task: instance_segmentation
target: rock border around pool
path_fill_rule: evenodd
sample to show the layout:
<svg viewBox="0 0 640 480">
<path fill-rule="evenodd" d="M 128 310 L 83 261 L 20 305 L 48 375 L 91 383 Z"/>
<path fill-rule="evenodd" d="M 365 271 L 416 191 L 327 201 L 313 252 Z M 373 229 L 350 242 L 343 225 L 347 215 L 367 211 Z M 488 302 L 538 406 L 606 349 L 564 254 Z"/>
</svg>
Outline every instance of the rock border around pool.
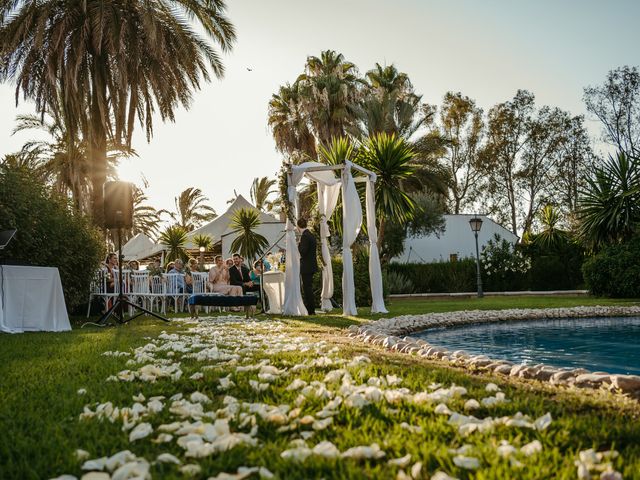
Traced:
<svg viewBox="0 0 640 480">
<path fill-rule="evenodd" d="M 580 368 L 574 369 L 562 368 L 543 364 L 531 365 L 516 364 L 505 360 L 496 360 L 484 355 L 471 355 L 462 350 L 452 351 L 406 335 L 433 327 L 449 327 L 467 324 L 473 324 L 503 321 L 599 317 L 624 316 L 640 315 L 640 306 L 593 306 L 585 307 L 539 309 L 479 310 L 401 316 L 377 320 L 360 326 L 353 325 L 348 328 L 347 336 L 363 342 L 382 346 L 388 349 L 403 353 L 416 355 L 431 359 L 440 360 L 475 371 L 479 370 L 516 378 L 539 380 L 554 385 L 560 385 L 594 389 L 603 388 L 627 394 L 636 399 L 640 399 L 640 376 L 592 372 Z"/>
</svg>

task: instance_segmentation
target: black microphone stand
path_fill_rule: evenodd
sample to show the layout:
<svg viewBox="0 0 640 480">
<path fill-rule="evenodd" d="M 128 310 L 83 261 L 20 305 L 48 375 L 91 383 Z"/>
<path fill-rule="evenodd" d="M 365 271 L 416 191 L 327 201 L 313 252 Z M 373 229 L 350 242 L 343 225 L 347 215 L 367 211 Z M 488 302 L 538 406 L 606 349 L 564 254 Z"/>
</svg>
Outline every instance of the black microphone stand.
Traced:
<svg viewBox="0 0 640 480">
<path fill-rule="evenodd" d="M 125 324 L 144 314 L 147 314 L 166 322 L 171 322 L 167 318 L 155 313 L 129 301 L 128 297 L 123 294 L 122 261 L 123 257 L 122 252 L 121 228 L 118 228 L 118 279 L 119 293 L 114 303 L 108 311 L 98 320 L 97 324 L 101 326 L 105 326 L 108 320 L 113 316 L 118 324 Z M 124 318 L 125 305 L 141 311 L 126 319 Z"/>
</svg>

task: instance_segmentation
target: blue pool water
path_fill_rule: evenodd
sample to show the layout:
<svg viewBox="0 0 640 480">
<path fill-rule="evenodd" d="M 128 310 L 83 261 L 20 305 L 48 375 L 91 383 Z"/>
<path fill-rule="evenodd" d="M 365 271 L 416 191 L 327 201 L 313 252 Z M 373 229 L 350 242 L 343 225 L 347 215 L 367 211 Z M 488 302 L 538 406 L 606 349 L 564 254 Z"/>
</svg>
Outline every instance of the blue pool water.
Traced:
<svg viewBox="0 0 640 480">
<path fill-rule="evenodd" d="M 535 364 L 542 363 L 560 367 L 583 368 L 593 371 L 640 375 L 640 317 L 612 317 L 608 318 L 551 319 L 522 321 L 509 321 L 444 328 L 433 328 L 411 335 L 429 342 L 433 345 L 444 347 L 452 351 L 460 349 L 472 354 L 484 354 L 491 358 L 508 360 L 516 363 Z"/>
</svg>

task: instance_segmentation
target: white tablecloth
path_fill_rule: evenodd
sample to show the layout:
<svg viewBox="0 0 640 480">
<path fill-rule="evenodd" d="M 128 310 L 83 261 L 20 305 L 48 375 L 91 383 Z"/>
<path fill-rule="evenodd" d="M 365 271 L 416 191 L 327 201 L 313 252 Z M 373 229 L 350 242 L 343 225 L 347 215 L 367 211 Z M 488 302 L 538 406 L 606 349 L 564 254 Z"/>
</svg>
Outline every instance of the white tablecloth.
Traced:
<svg viewBox="0 0 640 480">
<path fill-rule="evenodd" d="M 18 333 L 28 331 L 66 331 L 71 330 L 63 294 L 58 268 L 0 265 L 0 331 L 10 333 Z"/>
<path fill-rule="evenodd" d="M 282 306 L 284 301 L 285 281 L 285 273 L 281 271 L 268 271 L 263 274 L 263 282 L 264 280 L 263 289 L 268 299 L 269 309 L 267 313 L 274 314 L 282 314 Z"/>
</svg>

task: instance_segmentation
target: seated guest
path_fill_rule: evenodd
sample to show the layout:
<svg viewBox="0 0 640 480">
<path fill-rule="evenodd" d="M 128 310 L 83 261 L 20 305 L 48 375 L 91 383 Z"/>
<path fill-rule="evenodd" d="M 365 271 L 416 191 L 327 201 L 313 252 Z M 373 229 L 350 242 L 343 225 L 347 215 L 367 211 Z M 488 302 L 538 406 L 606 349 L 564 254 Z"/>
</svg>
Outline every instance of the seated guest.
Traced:
<svg viewBox="0 0 640 480">
<path fill-rule="evenodd" d="M 249 275 L 251 280 L 254 284 L 259 286 L 260 284 L 263 265 L 258 259 L 257 261 L 255 261 L 253 265 L 253 269 L 251 270 Z"/>
<path fill-rule="evenodd" d="M 190 294 L 193 293 L 193 278 L 192 273 L 199 272 L 198 264 L 195 258 L 190 258 L 186 267 L 185 268 L 185 284 L 186 292 Z"/>
<path fill-rule="evenodd" d="M 170 272 L 174 267 L 174 263 L 176 262 L 169 262 L 166 267 L 165 271 L 166 273 L 170 273 Z"/>
<path fill-rule="evenodd" d="M 163 272 L 161 267 L 161 263 L 160 259 L 156 259 L 151 263 L 147 266 L 147 271 L 149 272 L 149 276 L 160 276 Z"/>
<path fill-rule="evenodd" d="M 113 293 L 115 284 L 115 271 L 118 267 L 117 254 L 113 252 L 109 252 L 106 257 L 104 264 L 104 268 L 106 271 L 107 276 L 106 287 L 108 293 Z"/>
<path fill-rule="evenodd" d="M 136 260 L 131 260 L 128 264 L 129 269 L 133 272 L 135 272 L 139 270 L 139 262 Z"/>
<path fill-rule="evenodd" d="M 184 265 L 183 261 L 180 259 L 176 259 L 175 262 L 169 264 L 174 266 L 168 271 L 168 274 L 176 274 L 176 284 L 178 291 L 170 293 L 184 293 L 186 290 L 185 277 L 183 269 Z"/>
<path fill-rule="evenodd" d="M 258 285 L 256 285 L 251 280 L 249 276 L 249 269 L 242 264 L 241 256 L 237 253 L 233 255 L 233 266 L 229 268 L 230 284 L 242 287 L 244 293 L 249 291 L 256 292 L 260 290 Z"/>
<path fill-rule="evenodd" d="M 230 285 L 229 276 L 229 270 L 223 261 L 222 256 L 218 255 L 214 259 L 215 265 L 209 270 L 209 289 L 213 292 L 233 296 L 242 296 L 242 287 Z"/>
<path fill-rule="evenodd" d="M 233 265 L 233 259 L 231 258 L 229 258 L 224 261 L 227 268 L 231 268 Z"/>
</svg>

